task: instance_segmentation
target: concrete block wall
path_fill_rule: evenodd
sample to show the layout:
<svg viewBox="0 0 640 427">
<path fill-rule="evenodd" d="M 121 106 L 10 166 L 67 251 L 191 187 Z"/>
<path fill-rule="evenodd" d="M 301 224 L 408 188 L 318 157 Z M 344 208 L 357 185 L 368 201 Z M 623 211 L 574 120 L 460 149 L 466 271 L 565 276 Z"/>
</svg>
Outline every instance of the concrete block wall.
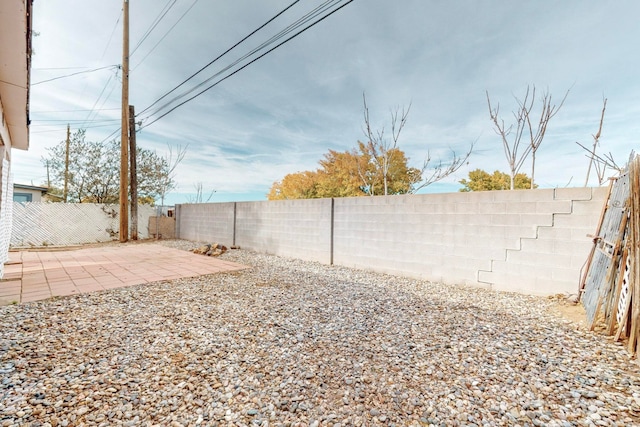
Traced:
<svg viewBox="0 0 640 427">
<path fill-rule="evenodd" d="M 236 244 L 244 248 L 266 253 L 312 261 L 331 263 L 331 199 L 313 199 L 311 200 L 287 200 L 267 202 L 240 202 L 236 204 Z"/>
<path fill-rule="evenodd" d="M 554 212 L 570 212 L 571 203 L 564 200 L 554 200 L 553 190 L 536 190 L 532 191 L 502 191 L 398 196 L 383 198 L 355 198 L 335 200 L 334 249 L 334 263 L 359 268 L 368 268 L 391 274 L 400 274 L 448 283 L 457 283 L 475 285 L 491 285 L 480 281 L 478 276 L 480 271 L 491 271 L 493 259 L 504 259 L 507 250 L 520 248 L 521 238 L 535 238 L 539 225 L 552 225 Z"/>
<path fill-rule="evenodd" d="M 221 241 L 223 232 L 229 234 L 229 226 L 222 227 L 219 222 L 235 223 L 236 244 L 244 248 L 279 255 L 455 284 L 466 284 L 531 294 L 547 294 L 575 292 L 581 268 L 591 247 L 591 241 L 586 235 L 594 232 L 606 194 L 606 189 L 576 188 L 438 194 L 235 203 L 235 219 L 229 220 L 229 207 L 218 206 L 222 217 L 214 219 L 209 205 L 190 205 L 186 216 L 183 207 L 178 209 L 179 237 L 196 241 L 194 232 L 182 233 L 197 228 L 202 236 L 207 226 L 211 228 L 208 240 Z"/>
<path fill-rule="evenodd" d="M 228 247 L 234 245 L 234 225 L 235 203 L 229 203 L 184 204 L 176 206 L 176 227 L 175 232 L 177 237 L 187 240 L 222 244 Z"/>
<path fill-rule="evenodd" d="M 561 293 L 577 293 L 579 284 L 580 272 L 591 249 L 592 239 L 586 235 L 595 233 L 600 214 L 607 194 L 607 188 L 569 188 L 552 190 L 555 203 L 564 203 L 570 205 L 570 210 L 563 209 L 553 212 L 553 224 L 539 224 L 535 237 L 522 237 L 519 247 L 507 249 L 503 258 L 492 260 L 491 270 L 479 271 L 479 282 L 488 284 L 494 289 L 541 295 L 547 295 Z"/>
</svg>

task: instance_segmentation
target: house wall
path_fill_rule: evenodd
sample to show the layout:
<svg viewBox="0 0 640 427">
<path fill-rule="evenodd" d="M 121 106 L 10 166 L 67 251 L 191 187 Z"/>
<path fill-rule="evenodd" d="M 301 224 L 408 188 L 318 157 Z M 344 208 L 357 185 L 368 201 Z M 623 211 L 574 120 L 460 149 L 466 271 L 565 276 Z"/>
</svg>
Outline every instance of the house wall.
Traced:
<svg viewBox="0 0 640 427">
<path fill-rule="evenodd" d="M 2 158 L 9 160 L 10 154 L 11 144 L 11 140 L 6 120 L 1 119 L 5 117 L 4 104 L 2 99 L 0 96 L 0 142 L 0 146 L 3 146 Z"/>
<path fill-rule="evenodd" d="M 454 284 L 466 284 L 522 293 L 544 295 L 577 291 L 581 268 L 591 248 L 592 242 L 586 235 L 595 231 L 606 193 L 605 188 L 574 188 L 373 197 L 188 205 L 180 205 L 177 211 L 177 236 L 188 240 L 217 242 L 262 252 Z"/>
<path fill-rule="evenodd" d="M 41 202 L 42 200 L 42 192 L 39 190 L 27 189 L 18 187 L 14 187 L 14 189 L 13 196 L 20 195 L 27 194 L 31 195 L 31 202 Z"/>
<path fill-rule="evenodd" d="M 0 248 L 0 278 L 4 272 L 4 264 L 8 259 L 8 252 L 12 229 L 13 201 L 13 185 L 10 167 L 11 163 L 11 149 L 16 148 L 26 150 L 29 145 L 29 98 L 30 86 L 32 22 L 32 0 L 2 0 L 0 4 L 0 70 L 0 80 L 12 83 L 0 85 Z"/>
</svg>

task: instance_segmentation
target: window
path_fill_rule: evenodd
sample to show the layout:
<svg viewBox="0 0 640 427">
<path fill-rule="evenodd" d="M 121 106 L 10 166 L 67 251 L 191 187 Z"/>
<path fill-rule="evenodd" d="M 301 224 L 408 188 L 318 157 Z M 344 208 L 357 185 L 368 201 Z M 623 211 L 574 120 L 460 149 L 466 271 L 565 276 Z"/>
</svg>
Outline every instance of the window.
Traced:
<svg viewBox="0 0 640 427">
<path fill-rule="evenodd" d="M 13 196 L 13 200 L 17 202 L 31 202 L 32 200 L 32 196 L 34 196 L 30 193 L 15 193 L 14 191 Z"/>
</svg>

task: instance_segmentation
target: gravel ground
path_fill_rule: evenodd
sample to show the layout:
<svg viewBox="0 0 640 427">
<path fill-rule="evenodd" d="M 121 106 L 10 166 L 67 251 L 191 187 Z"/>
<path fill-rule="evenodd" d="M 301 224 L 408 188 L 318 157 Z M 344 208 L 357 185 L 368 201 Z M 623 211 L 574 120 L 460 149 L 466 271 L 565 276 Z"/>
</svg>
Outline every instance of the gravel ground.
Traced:
<svg viewBox="0 0 640 427">
<path fill-rule="evenodd" d="M 554 315 L 549 299 L 439 284 L 234 250 L 222 257 L 253 267 L 246 271 L 152 284 L 0 308 L 0 426 L 145 425 L 174 426 L 349 426 L 353 425 L 518 426 L 640 426 L 640 371 L 622 347 Z M 184 249 L 197 247 L 194 242 L 170 241 L 163 243 Z"/>
</svg>

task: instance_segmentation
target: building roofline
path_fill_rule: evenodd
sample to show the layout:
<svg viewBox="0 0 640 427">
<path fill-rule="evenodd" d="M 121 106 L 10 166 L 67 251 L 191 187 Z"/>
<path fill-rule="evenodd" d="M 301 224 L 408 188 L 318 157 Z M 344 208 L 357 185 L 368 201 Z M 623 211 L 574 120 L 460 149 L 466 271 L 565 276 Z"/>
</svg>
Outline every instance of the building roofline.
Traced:
<svg viewBox="0 0 640 427">
<path fill-rule="evenodd" d="M 15 189 L 34 190 L 40 191 L 44 193 L 45 193 L 49 190 L 48 187 L 37 186 L 29 185 L 15 183 L 13 184 L 14 188 L 15 191 Z"/>
</svg>

